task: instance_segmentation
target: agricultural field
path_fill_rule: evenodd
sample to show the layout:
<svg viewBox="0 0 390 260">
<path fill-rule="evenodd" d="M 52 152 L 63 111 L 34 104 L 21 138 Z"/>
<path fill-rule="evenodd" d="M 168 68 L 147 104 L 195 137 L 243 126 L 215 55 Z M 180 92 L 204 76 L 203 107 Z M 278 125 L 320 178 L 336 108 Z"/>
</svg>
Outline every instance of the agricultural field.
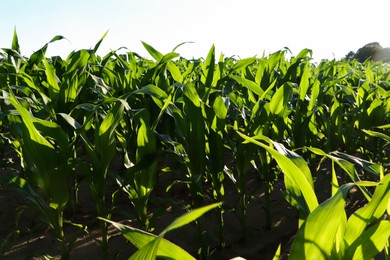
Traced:
<svg viewBox="0 0 390 260">
<path fill-rule="evenodd" d="M 265 56 L 239 59 L 217 55 L 213 45 L 205 58 L 188 60 L 179 55 L 180 44 L 168 54 L 163 54 L 148 44 L 142 43 L 152 58 L 144 58 L 133 52 L 113 51 L 101 57 L 96 53 L 105 36 L 91 49 L 74 51 L 66 58 L 45 56 L 48 45 L 64 38 L 58 35 L 29 57 L 22 56 L 16 31 L 10 48 L 3 48 L 0 54 L 0 222 L 0 258 L 9 259 L 149 259 L 230 259 L 237 257 L 250 259 L 390 259 L 390 176 L 389 172 L 390 114 L 390 65 L 386 63 L 326 60 L 314 63 L 308 48 L 293 56 L 287 48 Z"/>
</svg>

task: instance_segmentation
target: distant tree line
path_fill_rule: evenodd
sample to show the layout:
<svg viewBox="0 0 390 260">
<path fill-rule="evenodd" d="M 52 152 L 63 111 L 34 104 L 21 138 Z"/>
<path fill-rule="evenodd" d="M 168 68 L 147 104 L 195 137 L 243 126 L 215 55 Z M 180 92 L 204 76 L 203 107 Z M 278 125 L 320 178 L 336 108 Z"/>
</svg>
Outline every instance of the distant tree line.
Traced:
<svg viewBox="0 0 390 260">
<path fill-rule="evenodd" d="M 371 42 L 373 43 L 369 43 L 362 47 L 358 49 L 356 53 L 353 51 L 351 51 L 346 55 L 345 60 L 351 60 L 355 59 L 359 61 L 359 62 L 363 62 L 367 60 L 377 61 L 390 62 L 390 48 L 384 48 L 377 42 Z"/>
</svg>

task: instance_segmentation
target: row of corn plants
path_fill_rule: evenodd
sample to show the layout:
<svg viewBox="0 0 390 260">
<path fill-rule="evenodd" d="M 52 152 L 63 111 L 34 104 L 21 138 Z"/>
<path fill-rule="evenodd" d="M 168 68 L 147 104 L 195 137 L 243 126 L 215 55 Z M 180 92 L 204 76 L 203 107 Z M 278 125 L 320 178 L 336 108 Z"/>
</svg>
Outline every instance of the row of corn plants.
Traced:
<svg viewBox="0 0 390 260">
<path fill-rule="evenodd" d="M 124 237 L 140 249 L 133 255 L 132 259 L 153 259 L 157 256 L 177 259 L 212 258 L 211 245 L 225 246 L 225 216 L 232 213 L 239 219 L 242 241 L 248 237 L 247 209 L 252 203 L 260 203 L 263 210 L 258 214 L 265 219 L 264 230 L 272 230 L 273 214 L 270 197 L 277 183 L 283 183 L 285 200 L 298 210 L 297 232 L 288 254 L 291 259 L 312 258 L 366 259 L 382 253 L 389 258 L 390 212 L 388 165 L 390 90 L 390 70 L 387 64 L 368 62 L 324 61 L 313 63 L 310 50 L 305 49 L 293 57 L 287 48 L 266 56 L 241 59 L 216 55 L 215 46 L 211 47 L 205 59 L 185 59 L 176 52 L 180 45 L 164 55 L 146 43 L 142 43 L 152 59 L 142 58 L 135 52 L 112 51 L 101 57 L 96 53 L 106 33 L 93 48 L 71 52 L 67 58 L 45 56 L 49 44 L 64 38 L 58 35 L 29 57 L 22 56 L 16 31 L 10 48 L 2 48 L 0 67 L 0 142 L 3 165 L 7 160 L 4 151 L 13 150 L 20 162 L 17 173 L 11 170 L 1 173 L 1 188 L 16 188 L 39 214 L 40 220 L 48 226 L 57 240 L 62 259 L 70 258 L 77 238 L 89 230 L 91 223 L 74 221 L 71 216 L 80 210 L 79 187 L 87 183 L 96 208 L 95 216 L 101 231 L 100 245 L 103 259 L 111 258 L 108 230 L 110 224 L 121 230 Z M 188 213 L 178 218 L 158 235 L 154 235 L 156 216 L 152 216 L 151 201 L 156 199 L 155 190 L 162 187 L 168 194 L 176 186 L 185 186 L 185 209 Z M 193 221 L 198 231 L 197 252 L 187 252 L 164 238 L 165 233 Z M 345 207 L 351 187 L 356 187 L 368 204 L 349 214 Z M 206 230 L 207 221 L 201 216 L 211 209 L 218 222 L 217 235 Z M 315 180 L 322 177 L 328 179 L 328 199 L 319 198 Z M 138 219 L 138 226 L 126 226 L 111 219 L 131 215 Z M 123 216 L 116 210 L 120 196 L 127 198 L 129 214 Z M 233 187 L 234 200 L 226 201 L 227 187 Z M 253 194 L 260 191 L 265 192 L 261 200 L 255 200 Z M 72 233 L 65 232 L 64 224 L 76 227 Z M 249 180 L 257 180 L 256 190 L 248 186 Z M 161 178 L 171 175 L 170 183 L 161 183 Z M 324 164 L 326 171 L 319 171 Z M 280 255 L 280 247 L 274 256 Z"/>
</svg>

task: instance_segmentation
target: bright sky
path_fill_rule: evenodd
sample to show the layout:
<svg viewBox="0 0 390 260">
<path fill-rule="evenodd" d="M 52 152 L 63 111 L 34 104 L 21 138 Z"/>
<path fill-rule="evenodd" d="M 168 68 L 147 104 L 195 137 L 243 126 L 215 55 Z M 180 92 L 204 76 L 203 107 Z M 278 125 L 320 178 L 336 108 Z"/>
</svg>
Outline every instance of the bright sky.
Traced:
<svg viewBox="0 0 390 260">
<path fill-rule="evenodd" d="M 100 47 L 99 55 L 103 55 L 114 49 L 125 47 L 144 56 L 148 56 L 140 41 L 144 41 L 163 53 L 168 53 L 178 44 L 189 41 L 193 43 L 183 45 L 177 50 L 184 58 L 205 57 L 212 44 L 216 46 L 217 57 L 221 52 L 228 56 L 236 55 L 241 58 L 266 55 L 287 46 L 296 55 L 304 48 L 312 49 L 316 60 L 323 58 L 336 59 L 342 58 L 351 50 L 355 51 L 369 42 L 377 41 L 384 47 L 390 47 L 390 41 L 388 13 L 388 0 L 323 0 L 319 1 L 311 0 L 188 0 L 114 0 L 108 1 L 98 0 L 2 0 L 0 16 L 0 48 L 10 48 L 14 29 L 16 27 L 22 54 L 29 56 L 58 34 L 68 39 L 49 45 L 47 56 L 60 55 L 65 57 L 73 50 L 93 47 L 105 32 L 110 31 Z"/>
</svg>

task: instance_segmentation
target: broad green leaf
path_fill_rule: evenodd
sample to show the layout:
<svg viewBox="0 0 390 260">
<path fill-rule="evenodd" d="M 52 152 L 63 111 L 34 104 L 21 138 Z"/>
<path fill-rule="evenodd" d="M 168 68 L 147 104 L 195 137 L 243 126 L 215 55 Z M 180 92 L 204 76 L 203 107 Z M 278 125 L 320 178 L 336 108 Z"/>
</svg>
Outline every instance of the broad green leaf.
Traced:
<svg viewBox="0 0 390 260">
<path fill-rule="evenodd" d="M 267 99 L 267 100 L 271 100 L 273 92 L 272 91 L 276 85 L 277 81 L 277 79 L 275 79 L 264 92 L 260 97 L 260 100 Z"/>
<path fill-rule="evenodd" d="M 294 58 L 293 60 L 297 61 L 298 60 L 304 59 L 305 58 L 309 55 L 312 56 L 312 50 L 308 49 L 309 48 L 305 48 L 301 50 L 299 54 L 295 57 Z"/>
<path fill-rule="evenodd" d="M 162 238 L 161 237 L 157 237 L 157 238 L 153 240 L 143 247 L 141 248 L 132 255 L 129 259 L 130 260 L 153 260 L 157 259 L 159 246 Z"/>
<path fill-rule="evenodd" d="M 90 57 L 90 53 L 86 50 L 81 50 L 74 53 L 69 57 L 68 58 L 69 64 L 67 69 L 67 73 L 71 73 L 72 72 L 76 69 L 84 68 L 86 65 Z"/>
<path fill-rule="evenodd" d="M 58 94 L 60 90 L 60 88 L 58 84 L 56 76 L 47 60 L 48 59 L 44 59 L 45 63 L 45 72 L 49 86 L 49 92 L 51 95 L 52 100 L 54 101 L 56 97 L 56 94 Z"/>
<path fill-rule="evenodd" d="M 358 186 L 372 187 L 374 187 L 378 186 L 378 183 L 377 182 L 369 181 L 359 181 L 354 183 Z"/>
<path fill-rule="evenodd" d="M 340 186 L 337 178 L 337 174 L 335 168 L 335 163 L 336 162 L 332 161 L 332 176 L 331 187 L 332 193 L 331 193 L 333 197 L 336 194 L 339 187 Z"/>
<path fill-rule="evenodd" d="M 102 42 L 108 33 L 109 32 L 108 29 L 96 44 L 93 49 L 93 53 L 96 53 Z"/>
<path fill-rule="evenodd" d="M 37 51 L 36 51 L 31 55 L 29 60 L 28 61 L 29 64 L 32 65 L 39 65 L 44 58 L 48 47 L 50 43 L 52 43 L 56 41 L 64 39 L 64 37 L 59 35 L 58 35 L 54 37 L 40 49 Z"/>
<path fill-rule="evenodd" d="M 230 78 L 234 79 L 236 82 L 247 88 L 259 96 L 262 96 L 264 92 L 262 88 L 259 85 L 252 81 L 242 77 L 233 75 L 230 75 Z"/>
<path fill-rule="evenodd" d="M 146 43 L 142 41 L 141 41 L 144 47 L 148 52 L 156 61 L 160 61 L 163 56 L 162 54 L 153 48 L 153 47 Z"/>
<path fill-rule="evenodd" d="M 363 129 L 362 131 L 371 136 L 380 138 L 390 143 L 390 136 L 387 135 L 376 131 L 369 130 L 365 130 Z"/>
<path fill-rule="evenodd" d="M 300 156 L 296 153 L 287 149 L 281 144 L 276 142 L 272 142 L 277 151 L 291 160 L 295 165 L 299 167 L 313 189 L 314 189 L 314 185 L 311 172 L 306 161 Z"/>
<path fill-rule="evenodd" d="M 345 238 L 347 245 L 351 245 L 363 232 L 368 225 L 380 219 L 386 211 L 390 197 L 390 173 L 382 179 L 376 188 L 372 198 L 370 202 L 365 206 L 359 209 L 351 215 L 348 220 L 346 233 Z"/>
<path fill-rule="evenodd" d="M 179 68 L 171 61 L 169 61 L 168 64 L 167 68 L 168 70 L 171 74 L 175 82 L 180 82 L 180 84 L 183 80 L 183 78 L 182 73 L 181 73 Z"/>
<path fill-rule="evenodd" d="M 228 110 L 225 103 L 224 99 L 220 96 L 218 96 L 215 100 L 213 105 L 213 109 L 217 118 L 221 119 L 225 119 L 227 115 L 228 111 Z"/>
<path fill-rule="evenodd" d="M 200 208 L 192 210 L 189 212 L 180 217 L 176 218 L 171 224 L 160 233 L 160 235 L 164 235 L 168 232 L 188 224 L 193 221 L 195 220 L 207 212 L 213 209 L 222 205 L 222 202 L 218 202 L 220 203 L 215 203 L 210 205 L 204 206 Z"/>
<path fill-rule="evenodd" d="M 335 190 L 338 186 L 338 183 L 335 169 L 333 164 L 335 163 L 341 167 L 348 175 L 353 182 L 357 182 L 361 180 L 356 172 L 354 164 L 348 161 L 344 158 L 347 158 L 363 167 L 365 169 L 376 174 L 380 171 L 380 166 L 350 155 L 338 152 L 339 151 L 332 152 L 328 154 L 322 151 L 321 149 L 312 147 L 307 147 L 310 151 L 318 155 L 323 156 L 332 160 L 332 194 L 334 194 Z M 362 185 L 358 185 L 359 188 L 363 193 L 367 200 L 370 200 L 370 195 L 367 189 Z M 333 155 L 338 155 L 344 157 L 343 158 Z"/>
<path fill-rule="evenodd" d="M 123 115 L 124 109 L 123 111 L 124 107 L 121 102 L 116 102 L 115 106 L 113 107 L 105 117 L 102 122 L 99 128 L 99 136 L 103 136 L 107 134 L 111 137 L 115 130 L 115 128 L 119 123 Z"/>
<path fill-rule="evenodd" d="M 279 260 L 280 259 L 281 251 L 281 245 L 280 243 L 277 249 L 273 258 L 273 260 Z"/>
<path fill-rule="evenodd" d="M 315 106 L 318 101 L 318 97 L 320 92 L 320 81 L 317 79 L 316 79 L 313 84 L 311 90 L 311 94 L 309 103 L 308 108 L 309 111 L 311 111 L 313 110 Z"/>
<path fill-rule="evenodd" d="M 186 84 L 183 89 L 183 92 L 184 94 L 189 100 L 191 102 L 197 107 L 200 108 L 201 104 L 201 101 L 194 85 L 192 84 Z"/>
<path fill-rule="evenodd" d="M 158 87 L 152 84 L 148 84 L 150 85 L 145 86 L 140 89 L 134 91 L 133 93 L 141 93 L 148 94 L 159 99 L 163 99 L 168 98 L 168 97 L 167 93 Z"/>
<path fill-rule="evenodd" d="M 372 226 L 360 235 L 348 249 L 344 259 L 372 259 L 383 250 L 389 241 L 390 233 L 390 222 L 387 220 L 382 220 Z"/>
<path fill-rule="evenodd" d="M 211 83 L 213 82 L 214 73 L 215 63 L 215 49 L 214 45 L 212 45 L 206 58 L 206 60 L 203 67 L 203 72 L 206 78 L 204 85 L 207 87 L 211 87 Z"/>
<path fill-rule="evenodd" d="M 255 57 L 251 58 L 247 58 L 239 60 L 236 64 L 235 62 L 235 64 L 231 70 L 233 71 L 237 71 L 241 69 L 245 69 L 248 66 L 256 62 L 257 58 L 253 58 Z"/>
<path fill-rule="evenodd" d="M 344 225 L 346 221 L 346 214 L 344 209 L 346 197 L 349 191 L 354 185 L 350 183 L 340 187 L 337 193 L 331 198 L 321 204 L 312 212 L 309 215 L 304 223 L 298 231 L 291 247 L 289 259 L 329 259 L 333 248 L 335 239 L 340 226 Z"/>
<path fill-rule="evenodd" d="M 305 68 L 304 66 L 304 71 L 302 76 L 301 79 L 299 86 L 299 97 L 302 102 L 305 98 L 310 85 L 309 84 L 309 79 L 311 75 L 310 74 L 310 67 L 307 62 Z"/>
<path fill-rule="evenodd" d="M 379 176 L 380 170 L 380 165 L 375 163 L 373 163 L 355 156 L 354 156 L 337 151 L 335 151 L 331 153 L 337 156 L 348 160 L 352 162 L 356 165 L 358 165 L 364 169 L 365 170 L 374 174 L 375 175 Z"/>
<path fill-rule="evenodd" d="M 31 116 L 27 110 L 27 109 L 20 105 L 18 101 L 16 99 L 12 93 L 10 96 L 10 102 L 18 111 L 22 118 L 23 122 L 26 126 L 29 132 L 30 138 L 37 143 L 41 145 L 47 146 L 49 148 L 54 149 L 53 145 L 44 138 L 36 129 L 33 123 L 32 117 Z"/>
<path fill-rule="evenodd" d="M 179 56 L 179 54 L 177 53 L 172 52 L 167 54 L 166 54 L 163 56 L 162 57 L 160 61 L 159 59 L 159 65 L 164 64 Z"/>
<path fill-rule="evenodd" d="M 294 188 L 298 188 L 301 191 L 310 212 L 311 212 L 318 206 L 318 202 L 314 191 L 310 183 L 300 168 L 296 165 L 288 158 L 269 146 L 262 143 L 258 141 L 239 132 L 238 133 L 246 142 L 250 142 L 255 144 L 267 150 L 277 162 L 280 167 L 286 176 L 286 177 L 290 179 L 294 185 Z"/>
<path fill-rule="evenodd" d="M 153 234 L 139 229 L 128 226 L 107 219 L 99 218 L 111 224 L 119 230 L 123 236 L 139 249 L 140 249 L 155 241 L 159 237 Z M 176 259 L 195 259 L 193 257 L 180 247 L 169 241 L 163 238 L 162 238 L 158 245 L 157 256 L 162 257 Z"/>
<path fill-rule="evenodd" d="M 52 43 L 59 40 L 66 39 L 66 38 L 60 35 L 56 35 L 56 36 L 52 38 L 49 42 L 50 43 Z"/>
<path fill-rule="evenodd" d="M 272 97 L 269 108 L 271 114 L 278 115 L 282 117 L 283 117 L 286 111 L 288 111 L 288 104 L 291 100 L 292 94 L 292 85 L 289 83 L 284 83 L 280 88 L 276 90 L 275 94 Z"/>
<path fill-rule="evenodd" d="M 16 30 L 16 26 L 14 29 L 14 31 L 12 43 L 12 50 L 17 51 L 15 52 L 20 53 L 20 48 L 17 34 Z"/>
</svg>

